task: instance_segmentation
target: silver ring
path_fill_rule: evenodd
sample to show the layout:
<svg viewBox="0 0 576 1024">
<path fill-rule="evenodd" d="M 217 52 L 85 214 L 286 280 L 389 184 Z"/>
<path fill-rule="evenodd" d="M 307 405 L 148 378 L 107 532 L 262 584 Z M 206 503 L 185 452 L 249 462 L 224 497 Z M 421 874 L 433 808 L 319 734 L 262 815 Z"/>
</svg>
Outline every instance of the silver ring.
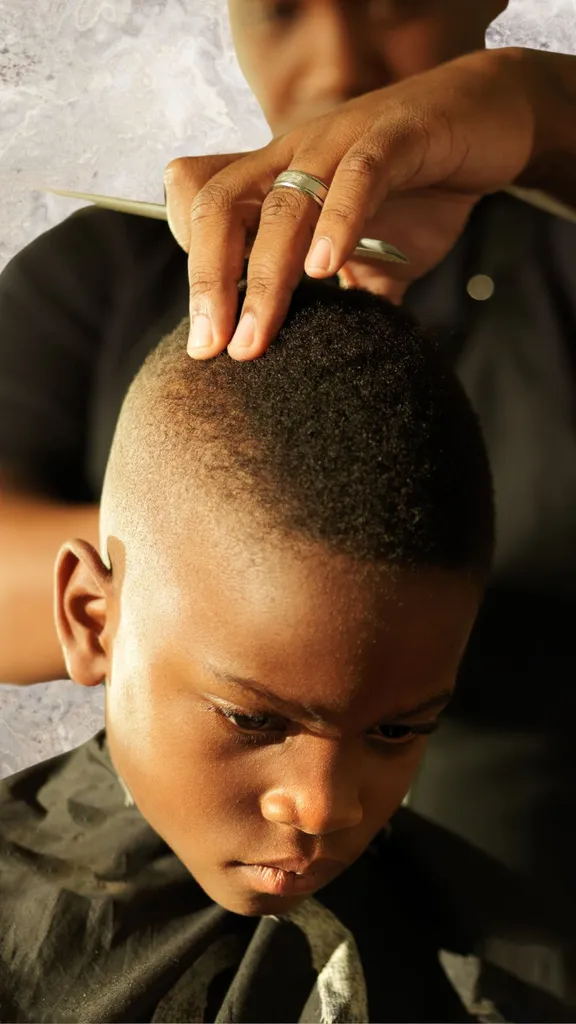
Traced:
<svg viewBox="0 0 576 1024">
<path fill-rule="evenodd" d="M 306 195 L 314 200 L 320 208 L 322 208 L 329 191 L 328 187 L 319 179 L 304 172 L 293 170 L 288 170 L 281 173 L 275 180 L 272 186 L 272 190 L 279 188 L 290 188 L 295 189 Z"/>
<path fill-rule="evenodd" d="M 271 190 L 279 188 L 292 188 L 297 190 L 311 198 L 322 208 L 329 191 L 328 187 L 319 179 L 304 172 L 293 170 L 283 171 L 275 180 Z M 400 264 L 409 264 L 409 259 L 395 247 L 379 239 L 361 238 L 354 252 L 354 257 L 367 258 Z"/>
</svg>

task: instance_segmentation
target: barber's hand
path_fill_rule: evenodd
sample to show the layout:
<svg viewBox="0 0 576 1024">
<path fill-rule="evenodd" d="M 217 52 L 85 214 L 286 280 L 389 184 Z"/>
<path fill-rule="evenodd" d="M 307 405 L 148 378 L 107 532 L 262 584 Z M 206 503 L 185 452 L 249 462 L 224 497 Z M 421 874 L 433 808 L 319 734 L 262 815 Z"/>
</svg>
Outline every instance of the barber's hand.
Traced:
<svg viewBox="0 0 576 1024">
<path fill-rule="evenodd" d="M 228 352 L 237 359 L 251 359 L 263 353 L 280 327 L 304 268 L 311 277 L 324 278 L 341 271 L 342 280 L 400 302 L 409 283 L 435 267 L 450 251 L 464 229 L 472 209 L 482 196 L 514 182 L 533 156 L 534 116 L 521 50 L 476 52 L 349 102 L 324 117 L 311 121 L 250 154 L 177 159 L 168 166 L 165 179 L 170 230 L 189 255 L 191 339 L 188 351 L 195 358 L 206 359 L 220 353 L 231 342 L 238 302 L 237 283 L 242 275 L 245 255 L 253 239 L 243 315 Z M 306 171 L 331 187 L 322 212 L 310 198 L 292 189 L 269 190 L 278 174 L 288 168 Z M 409 265 L 385 264 L 351 258 L 359 237 L 378 237 L 400 249 L 411 260 Z"/>
</svg>

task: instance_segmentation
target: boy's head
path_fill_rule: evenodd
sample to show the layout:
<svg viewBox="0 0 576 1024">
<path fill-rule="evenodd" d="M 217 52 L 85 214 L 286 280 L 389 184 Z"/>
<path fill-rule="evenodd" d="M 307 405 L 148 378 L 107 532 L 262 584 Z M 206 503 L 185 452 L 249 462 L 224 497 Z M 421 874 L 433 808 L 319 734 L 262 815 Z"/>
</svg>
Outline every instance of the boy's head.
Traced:
<svg viewBox="0 0 576 1024">
<path fill-rule="evenodd" d="M 327 112 L 349 99 L 427 70 L 443 62 L 484 47 L 488 25 L 508 7 L 508 0 L 229 0 L 230 19 L 237 53 L 246 78 L 254 92 L 274 133 L 278 135 Z"/>
<path fill-rule="evenodd" d="M 488 574 L 493 542 L 493 510 L 489 470 L 478 426 L 455 376 L 404 313 L 372 296 L 310 283 L 298 289 L 284 327 L 266 355 L 253 362 L 235 362 L 226 353 L 207 363 L 188 359 L 186 321 L 149 356 L 124 401 L 108 465 L 101 510 L 101 557 L 85 542 L 72 542 L 60 551 L 57 568 L 57 624 L 70 675 L 85 686 L 107 680 L 106 722 L 111 758 L 142 813 L 215 901 L 238 913 L 280 913 L 306 892 L 319 888 L 357 858 L 398 807 L 407 792 L 439 713 L 448 701 Z M 248 866 L 280 864 L 304 876 Z"/>
</svg>

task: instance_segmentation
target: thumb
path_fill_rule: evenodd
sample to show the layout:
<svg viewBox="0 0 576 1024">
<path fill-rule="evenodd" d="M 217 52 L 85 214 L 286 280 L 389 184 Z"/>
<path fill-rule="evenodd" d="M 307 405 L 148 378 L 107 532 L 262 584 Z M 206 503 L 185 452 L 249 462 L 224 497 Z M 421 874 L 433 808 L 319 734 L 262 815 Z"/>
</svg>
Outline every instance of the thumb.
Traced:
<svg viewBox="0 0 576 1024">
<path fill-rule="evenodd" d="M 397 280 L 384 274 L 381 267 L 373 267 L 355 260 L 353 263 L 349 262 L 344 265 L 338 274 L 341 287 L 346 289 L 351 288 L 361 289 L 383 298 L 395 305 L 401 305 L 410 282 Z"/>
</svg>

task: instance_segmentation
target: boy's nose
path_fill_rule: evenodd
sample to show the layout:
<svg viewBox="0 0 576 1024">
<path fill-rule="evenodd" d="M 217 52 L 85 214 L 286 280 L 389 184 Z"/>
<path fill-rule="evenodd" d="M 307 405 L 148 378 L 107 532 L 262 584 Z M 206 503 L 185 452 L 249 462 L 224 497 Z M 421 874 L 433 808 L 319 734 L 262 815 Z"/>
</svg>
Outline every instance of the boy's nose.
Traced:
<svg viewBox="0 0 576 1024">
<path fill-rule="evenodd" d="M 287 825 L 307 834 L 321 836 L 344 829 L 354 828 L 362 822 L 363 812 L 357 776 L 349 762 L 335 761 L 329 756 L 321 759 L 325 762 L 300 761 L 293 771 L 291 781 L 287 780 L 267 790 L 261 799 L 261 811 L 266 820 L 278 824 Z"/>
</svg>

